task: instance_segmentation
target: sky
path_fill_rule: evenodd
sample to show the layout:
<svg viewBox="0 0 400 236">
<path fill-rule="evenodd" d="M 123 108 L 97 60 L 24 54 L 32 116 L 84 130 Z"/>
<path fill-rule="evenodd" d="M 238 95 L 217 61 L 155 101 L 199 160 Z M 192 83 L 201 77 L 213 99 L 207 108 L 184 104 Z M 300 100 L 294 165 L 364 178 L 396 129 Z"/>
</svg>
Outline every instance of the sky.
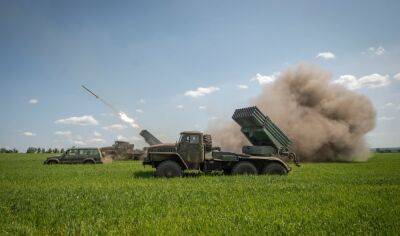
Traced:
<svg viewBox="0 0 400 236">
<path fill-rule="evenodd" d="M 302 62 L 318 65 L 332 73 L 332 80 L 370 98 L 377 112 L 377 127 L 365 137 L 371 147 L 387 147 L 400 146 L 400 44 L 400 1 L 154 1 L 40 1 L 0 1 L 0 78 L 1 86 L 0 147 L 15 148 L 24 151 L 30 146 L 39 147 L 108 146 L 118 139 L 131 141 L 139 148 L 145 145 L 138 133 L 143 129 L 147 129 L 164 142 L 175 142 L 182 130 L 205 130 L 213 120 L 229 120 L 235 108 L 248 105 L 251 99 L 259 95 L 263 85 L 272 82 L 280 71 Z M 85 85 L 114 106 L 118 114 L 82 89 L 80 85 Z"/>
</svg>

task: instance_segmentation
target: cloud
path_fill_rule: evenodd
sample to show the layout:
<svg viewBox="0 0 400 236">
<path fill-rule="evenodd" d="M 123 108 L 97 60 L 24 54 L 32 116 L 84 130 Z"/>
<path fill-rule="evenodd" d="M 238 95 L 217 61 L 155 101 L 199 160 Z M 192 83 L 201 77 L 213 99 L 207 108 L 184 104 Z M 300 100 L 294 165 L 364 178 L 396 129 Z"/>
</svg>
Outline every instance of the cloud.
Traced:
<svg viewBox="0 0 400 236">
<path fill-rule="evenodd" d="M 93 116 L 89 115 L 83 115 L 85 116 L 77 117 L 73 117 L 62 119 L 55 121 L 56 124 L 69 124 L 82 126 L 93 125 L 98 125 L 98 122 Z"/>
<path fill-rule="evenodd" d="M 28 131 L 26 131 L 22 133 L 24 136 L 36 136 L 36 134 Z"/>
<path fill-rule="evenodd" d="M 117 113 L 119 114 L 121 120 L 129 124 L 131 127 L 135 128 L 139 128 L 139 126 L 133 118 L 129 117 L 126 113 L 122 112 Z"/>
<path fill-rule="evenodd" d="M 113 117 L 116 115 L 113 113 L 101 113 L 100 115 L 105 117 L 108 116 Z"/>
<path fill-rule="evenodd" d="M 140 141 L 143 139 L 141 138 L 136 136 L 132 136 L 131 139 L 131 140 L 136 141 Z"/>
<path fill-rule="evenodd" d="M 390 84 L 389 76 L 388 75 L 372 74 L 360 78 L 359 80 L 362 85 L 369 88 L 373 88 L 385 86 Z"/>
<path fill-rule="evenodd" d="M 317 58 L 321 58 L 325 60 L 327 60 L 334 59 L 335 57 L 335 55 L 331 52 L 321 52 L 315 57 Z"/>
<path fill-rule="evenodd" d="M 388 108 L 389 107 L 393 107 L 395 104 L 391 102 L 389 102 L 385 104 L 384 107 Z"/>
<path fill-rule="evenodd" d="M 109 131 L 113 131 L 122 130 L 126 128 L 124 125 L 120 124 L 114 124 L 112 125 L 103 127 L 103 129 Z"/>
<path fill-rule="evenodd" d="M 89 138 L 88 143 L 105 143 L 106 141 L 104 139 L 100 138 L 93 138 L 91 139 L 90 140 Z"/>
<path fill-rule="evenodd" d="M 177 105 L 178 110 L 179 109 L 183 109 L 185 107 L 182 105 Z"/>
<path fill-rule="evenodd" d="M 213 116 L 208 119 L 210 120 L 215 120 L 219 119 L 219 117 Z"/>
<path fill-rule="evenodd" d="M 136 112 L 140 113 L 144 113 L 145 112 L 141 109 L 136 109 Z"/>
<path fill-rule="evenodd" d="M 261 85 L 262 85 L 266 84 L 271 83 L 277 79 L 277 77 L 281 74 L 278 72 L 276 72 L 271 75 L 262 75 L 258 73 L 257 73 L 255 77 L 251 78 L 250 81 L 256 81 Z"/>
<path fill-rule="evenodd" d="M 53 133 L 58 136 L 63 138 L 64 141 L 66 141 L 70 142 L 75 145 L 84 146 L 88 144 L 103 143 L 107 142 L 105 140 L 101 138 L 101 134 L 95 131 L 93 134 L 96 137 L 91 138 L 87 138 L 83 139 L 80 135 L 72 135 L 74 134 L 70 131 L 57 131 Z"/>
<path fill-rule="evenodd" d="M 203 96 L 207 94 L 209 94 L 221 90 L 217 87 L 212 86 L 210 87 L 200 87 L 195 90 L 192 90 L 186 91 L 184 95 L 187 96 L 189 96 L 195 98 Z"/>
<path fill-rule="evenodd" d="M 57 131 L 53 133 L 56 134 L 54 135 L 65 137 L 71 137 L 72 133 L 71 131 Z"/>
<path fill-rule="evenodd" d="M 83 141 L 79 140 L 75 140 L 72 142 L 76 145 L 80 146 L 84 146 L 87 144 Z"/>
<path fill-rule="evenodd" d="M 128 138 L 122 135 L 118 135 L 117 138 L 118 141 L 128 141 Z"/>
<path fill-rule="evenodd" d="M 240 90 L 244 90 L 248 89 L 248 86 L 243 84 L 240 84 L 235 87 L 238 87 L 236 88 Z"/>
<path fill-rule="evenodd" d="M 82 141 L 82 137 L 79 135 L 75 135 L 70 131 L 57 131 L 53 134 L 57 136 L 61 138 L 62 138 L 62 140 L 71 142 L 72 143 L 75 145 L 86 145 L 86 143 Z"/>
<path fill-rule="evenodd" d="M 201 110 L 206 110 L 207 107 L 205 106 L 199 106 L 198 109 Z"/>
<path fill-rule="evenodd" d="M 352 90 L 360 88 L 360 84 L 356 77 L 352 75 L 343 75 L 339 77 L 339 79 L 333 81 L 333 83 L 339 84 L 344 86 Z"/>
<path fill-rule="evenodd" d="M 133 136 L 129 138 L 122 135 L 118 135 L 117 138 L 118 142 L 119 141 L 131 142 L 132 143 L 136 141 L 140 141 L 143 139 L 136 136 Z"/>
<path fill-rule="evenodd" d="M 383 117 L 379 117 L 378 120 L 386 121 L 390 121 L 394 119 L 395 119 L 395 117 L 391 117 L 381 116 Z"/>
<path fill-rule="evenodd" d="M 345 86 L 350 89 L 353 90 L 364 88 L 374 88 L 386 86 L 390 84 L 389 76 L 388 75 L 384 75 L 376 74 L 377 73 L 365 76 L 364 76 L 360 78 L 356 78 L 355 76 L 351 75 L 344 75 L 340 76 L 337 80 L 333 81 L 333 83 L 341 84 L 341 85 Z"/>
<path fill-rule="evenodd" d="M 391 102 L 386 103 L 383 107 L 385 109 L 393 109 L 400 110 L 400 104 L 396 104 Z"/>
<path fill-rule="evenodd" d="M 34 98 L 33 98 L 29 100 L 29 104 L 37 104 L 38 102 L 38 100 Z"/>
<path fill-rule="evenodd" d="M 395 75 L 394 76 L 395 79 L 400 81 L 400 73 L 398 73 Z"/>
<path fill-rule="evenodd" d="M 139 101 L 139 103 L 144 104 L 146 103 L 145 99 L 141 98 Z"/>
<path fill-rule="evenodd" d="M 367 53 L 371 55 L 378 55 L 378 56 L 382 55 L 387 51 L 381 46 L 377 46 L 379 47 L 374 48 L 376 47 L 370 47 L 367 49 Z"/>
</svg>

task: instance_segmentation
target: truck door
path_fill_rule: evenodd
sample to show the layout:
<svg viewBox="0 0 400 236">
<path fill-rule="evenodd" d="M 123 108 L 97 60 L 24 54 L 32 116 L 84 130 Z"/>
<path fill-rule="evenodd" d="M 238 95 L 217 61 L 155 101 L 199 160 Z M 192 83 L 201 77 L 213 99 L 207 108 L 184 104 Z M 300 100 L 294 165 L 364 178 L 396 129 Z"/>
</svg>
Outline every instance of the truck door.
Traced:
<svg viewBox="0 0 400 236">
<path fill-rule="evenodd" d="M 70 151 L 69 149 L 61 159 L 61 162 L 64 163 L 75 163 L 78 153 L 79 152 L 75 149 L 70 149 Z"/>
<path fill-rule="evenodd" d="M 179 143 L 179 147 L 178 152 L 185 161 L 190 169 L 198 169 L 199 167 L 199 163 L 201 163 L 203 158 L 203 146 L 201 140 L 200 141 L 201 136 L 198 134 L 182 134 L 181 139 Z"/>
<path fill-rule="evenodd" d="M 91 150 L 89 149 L 80 149 L 79 152 L 79 158 L 78 156 L 77 161 L 78 163 L 82 163 L 87 159 L 91 159 L 94 157 L 91 154 Z"/>
</svg>

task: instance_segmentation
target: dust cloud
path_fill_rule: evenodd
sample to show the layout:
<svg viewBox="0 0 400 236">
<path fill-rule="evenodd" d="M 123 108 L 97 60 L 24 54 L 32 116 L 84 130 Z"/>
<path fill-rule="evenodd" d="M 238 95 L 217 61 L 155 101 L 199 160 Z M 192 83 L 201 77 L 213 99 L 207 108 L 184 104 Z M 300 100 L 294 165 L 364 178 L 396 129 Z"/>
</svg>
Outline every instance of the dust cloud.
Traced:
<svg viewBox="0 0 400 236">
<path fill-rule="evenodd" d="M 114 160 L 110 157 L 103 157 L 101 160 L 103 164 L 111 164 L 113 161 Z"/>
<path fill-rule="evenodd" d="M 332 83 L 332 75 L 319 67 L 307 64 L 300 64 L 285 71 L 273 82 L 264 86 L 261 94 L 251 101 L 251 105 L 256 105 L 263 113 L 268 115 L 288 136 L 294 142 L 291 148 L 299 156 L 301 161 L 319 162 L 328 161 L 366 161 L 370 155 L 369 150 L 364 139 L 365 134 L 373 129 L 375 125 L 376 112 L 369 98 L 361 94 L 351 91 L 340 85 Z M 213 137 L 216 144 L 227 150 L 236 151 L 241 151 L 241 146 L 250 144 L 241 132 L 240 127 L 232 121 L 228 123 L 212 123 L 209 130 Z"/>
</svg>

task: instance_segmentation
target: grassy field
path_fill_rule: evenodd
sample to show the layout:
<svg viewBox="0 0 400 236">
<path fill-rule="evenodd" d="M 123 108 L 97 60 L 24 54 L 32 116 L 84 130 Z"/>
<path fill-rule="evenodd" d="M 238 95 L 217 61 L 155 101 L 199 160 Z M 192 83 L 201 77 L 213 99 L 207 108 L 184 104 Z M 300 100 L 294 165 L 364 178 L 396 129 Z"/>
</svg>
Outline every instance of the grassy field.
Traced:
<svg viewBox="0 0 400 236">
<path fill-rule="evenodd" d="M 43 166 L 42 162 L 46 156 L 38 154 L 0 154 L 0 234 L 102 234 L 106 233 L 119 234 L 151 235 L 158 234 L 274 234 L 278 233 L 283 234 L 398 234 L 400 230 L 400 154 L 379 154 L 366 163 L 332 163 L 306 164 L 285 176 L 225 176 L 217 174 L 209 175 L 197 174 L 178 179 L 156 179 L 152 177 L 152 169 L 143 167 L 139 162 L 117 162 L 101 165 L 65 165 Z"/>
</svg>

